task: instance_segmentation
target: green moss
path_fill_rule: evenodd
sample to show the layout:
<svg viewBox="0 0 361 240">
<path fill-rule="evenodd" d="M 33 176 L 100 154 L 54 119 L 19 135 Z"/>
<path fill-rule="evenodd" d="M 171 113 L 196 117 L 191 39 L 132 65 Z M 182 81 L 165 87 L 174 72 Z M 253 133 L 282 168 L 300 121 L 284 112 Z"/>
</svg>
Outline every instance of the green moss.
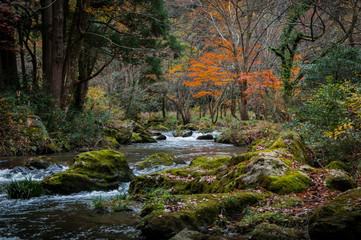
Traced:
<svg viewBox="0 0 361 240">
<path fill-rule="evenodd" d="M 343 163 L 339 161 L 334 161 L 325 166 L 325 168 L 329 169 L 333 169 L 338 170 L 347 171 L 348 168 L 347 168 L 346 164 Z"/>
<path fill-rule="evenodd" d="M 179 127 L 184 130 L 188 130 L 197 131 L 198 130 L 198 126 L 194 124 L 190 123 L 187 124 L 183 126 L 181 126 Z"/>
<path fill-rule="evenodd" d="M 77 174 L 66 172 L 62 172 L 64 173 L 58 173 L 48 177 L 43 180 L 41 184 L 44 189 L 51 193 L 70 194 L 76 192 L 85 191 L 100 190 L 101 186 L 98 187 L 97 184 L 92 183 L 92 182 L 89 177 L 86 176 L 82 174 Z"/>
<path fill-rule="evenodd" d="M 147 168 L 152 168 L 157 167 L 161 165 L 166 166 L 170 166 L 174 164 L 184 164 L 186 163 L 182 160 L 175 157 L 174 155 L 165 153 L 156 153 L 152 155 L 145 160 L 141 162 L 137 165 L 137 169 L 141 170 Z"/>
<path fill-rule="evenodd" d="M 305 239 L 305 232 L 302 231 L 298 229 L 281 227 L 275 224 L 271 224 L 266 222 L 264 222 L 258 225 L 257 225 L 255 229 L 249 234 L 249 238 L 251 239 L 258 240 L 265 240 L 263 239 L 272 240 L 286 240 L 293 239 L 291 240 Z"/>
<path fill-rule="evenodd" d="M 111 147 L 112 148 L 116 148 L 120 147 L 120 145 L 114 137 L 106 137 L 106 139 L 107 145 Z"/>
<path fill-rule="evenodd" d="M 309 162 L 305 147 L 302 139 L 300 135 L 294 132 L 290 131 L 286 131 L 286 132 L 281 133 L 278 138 L 274 141 L 271 141 L 266 144 L 265 147 L 271 149 L 283 149 L 281 148 L 288 149 L 295 157 L 294 161 L 295 160 L 298 162 L 305 163 L 307 164 Z"/>
<path fill-rule="evenodd" d="M 158 125 L 153 127 L 155 130 L 164 132 L 169 131 L 169 129 L 163 125 L 161 124 Z"/>
<path fill-rule="evenodd" d="M 130 169 L 123 153 L 112 150 L 101 150 L 99 151 L 86 152 L 77 155 L 74 159 L 74 163 L 66 172 L 55 174 L 43 180 L 43 186 L 51 192 L 58 193 L 63 193 L 67 194 L 80 191 L 101 190 L 107 190 L 117 188 L 120 182 L 124 182 L 129 181 L 134 178 L 134 176 Z"/>
<path fill-rule="evenodd" d="M 284 158 L 280 158 L 281 161 L 288 165 L 290 165 L 292 162 L 290 159 Z"/>
<path fill-rule="evenodd" d="M 155 237 L 155 233 L 157 233 L 156 239 L 169 238 L 170 235 L 178 232 L 186 227 L 191 229 L 198 230 L 203 227 L 206 227 L 214 223 L 219 217 L 218 217 L 221 213 L 225 216 L 231 216 L 240 212 L 247 206 L 254 204 L 267 195 L 250 192 L 233 192 L 235 193 L 219 194 L 200 194 L 194 195 L 172 196 L 174 198 L 180 199 L 190 210 L 182 210 L 170 213 L 161 208 L 165 205 L 161 205 L 160 211 L 157 207 L 159 204 L 163 204 L 164 198 L 160 198 L 154 199 L 146 204 L 141 212 L 140 227 L 142 229 L 142 233 L 148 238 Z"/>
<path fill-rule="evenodd" d="M 141 219 L 139 226 L 141 230 L 143 235 L 150 239 L 168 239 L 170 238 L 185 228 L 193 230 L 197 228 L 198 224 L 197 219 L 193 211 L 185 210 L 184 211 L 167 213 L 162 212 L 159 215 L 159 212 L 155 212 Z"/>
<path fill-rule="evenodd" d="M 329 171 L 324 181 L 325 181 L 327 187 L 333 189 L 341 191 L 345 191 L 349 189 L 355 188 L 357 185 L 353 178 L 348 173 L 343 171 L 333 169 Z"/>
<path fill-rule="evenodd" d="M 215 155 L 211 156 L 205 156 L 199 157 L 191 161 L 190 166 L 195 166 L 199 167 L 203 169 L 215 169 L 221 166 L 225 165 L 225 163 L 231 159 L 231 156 L 227 155 Z"/>
<path fill-rule="evenodd" d="M 142 138 L 141 138 L 139 133 L 132 132 L 134 133 L 132 133 L 131 142 L 136 143 L 141 143 L 142 142 Z"/>
<path fill-rule="evenodd" d="M 285 175 L 281 176 L 261 176 L 259 181 L 266 189 L 279 194 L 298 193 L 303 191 L 309 187 L 310 181 L 309 177 L 304 175 L 297 171 L 293 171 L 295 172 L 289 172 Z"/>
</svg>

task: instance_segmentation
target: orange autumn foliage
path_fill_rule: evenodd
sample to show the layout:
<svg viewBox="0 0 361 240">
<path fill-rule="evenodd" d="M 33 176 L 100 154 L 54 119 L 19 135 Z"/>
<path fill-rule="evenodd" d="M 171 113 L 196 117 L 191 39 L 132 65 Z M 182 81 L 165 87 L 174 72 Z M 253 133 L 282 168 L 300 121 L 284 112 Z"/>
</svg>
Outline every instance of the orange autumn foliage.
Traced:
<svg viewBox="0 0 361 240">
<path fill-rule="evenodd" d="M 234 76 L 228 67 L 232 62 L 232 54 L 230 50 L 223 48 L 218 47 L 212 52 L 204 52 L 202 56 L 197 60 L 191 60 L 187 75 L 193 79 L 186 81 L 182 81 L 185 85 L 193 87 L 206 87 L 193 96 L 197 98 L 204 96 L 211 95 L 218 98 L 221 94 L 222 87 L 227 86 L 230 82 L 234 81 Z M 215 44 L 206 44 L 210 47 L 215 47 Z M 223 44 L 227 44 L 227 41 L 223 41 Z"/>
</svg>

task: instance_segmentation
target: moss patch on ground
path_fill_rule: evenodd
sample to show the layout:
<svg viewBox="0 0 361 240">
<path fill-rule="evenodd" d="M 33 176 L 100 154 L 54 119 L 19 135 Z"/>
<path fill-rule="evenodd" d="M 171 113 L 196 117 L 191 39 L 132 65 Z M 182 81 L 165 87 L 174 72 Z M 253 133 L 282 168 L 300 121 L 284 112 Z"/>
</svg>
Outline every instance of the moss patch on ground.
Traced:
<svg viewBox="0 0 361 240">
<path fill-rule="evenodd" d="M 152 168 L 160 166 L 170 166 L 174 164 L 185 164 L 185 161 L 182 160 L 177 158 L 173 155 L 172 154 L 164 153 L 160 152 L 162 153 L 157 153 L 153 154 L 143 161 L 136 165 L 137 169 L 141 170 L 147 168 Z"/>
</svg>

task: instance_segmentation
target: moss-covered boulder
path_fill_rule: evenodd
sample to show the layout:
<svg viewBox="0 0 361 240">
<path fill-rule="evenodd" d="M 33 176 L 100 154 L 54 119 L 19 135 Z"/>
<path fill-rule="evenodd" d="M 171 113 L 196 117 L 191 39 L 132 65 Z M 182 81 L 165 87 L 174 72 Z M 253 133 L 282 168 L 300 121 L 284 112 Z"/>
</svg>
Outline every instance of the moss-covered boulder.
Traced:
<svg viewBox="0 0 361 240">
<path fill-rule="evenodd" d="M 188 167 L 184 167 L 177 169 L 171 169 L 149 175 L 136 177 L 131 183 L 129 190 L 131 194 L 142 194 L 149 189 L 160 187 L 167 189 L 172 188 L 176 194 L 213 193 L 219 193 L 233 191 L 237 189 L 255 188 L 260 186 L 279 194 L 297 193 L 307 189 L 310 183 L 310 178 L 304 173 L 293 167 L 293 162 L 297 162 L 297 158 L 286 149 L 282 148 L 281 149 L 267 150 L 251 152 L 238 156 L 233 157 L 227 156 L 207 156 L 194 159 Z"/>
<path fill-rule="evenodd" d="M 158 142 L 150 136 L 153 134 L 151 132 L 147 130 L 142 126 L 138 123 L 136 123 L 134 128 L 133 130 L 131 142 L 134 143 L 151 143 Z"/>
<path fill-rule="evenodd" d="M 309 235 L 312 240 L 325 239 L 348 239 L 353 240 L 360 239 L 361 233 L 361 188 L 356 188 L 341 194 L 336 198 L 315 211 L 315 213 L 310 217 L 309 226 Z"/>
<path fill-rule="evenodd" d="M 346 164 L 343 163 L 339 161 L 333 161 L 324 167 L 327 169 L 331 169 L 329 170 L 333 169 L 336 170 L 347 171 L 348 169 L 346 165 Z"/>
<path fill-rule="evenodd" d="M 140 143 L 149 143 L 156 142 L 156 140 L 151 137 L 151 133 L 144 128 L 143 126 L 138 123 L 131 120 L 126 120 L 122 121 L 118 120 L 113 120 L 106 125 L 106 129 L 105 134 L 108 137 L 114 138 L 119 144 Z"/>
<path fill-rule="evenodd" d="M 27 168 L 32 169 L 45 169 L 49 167 L 50 165 L 50 163 L 45 161 L 40 157 L 34 157 L 36 158 L 32 158 L 28 159 L 25 165 Z"/>
<path fill-rule="evenodd" d="M 170 239 L 171 240 L 224 240 L 226 239 L 220 236 L 213 236 L 201 233 L 197 231 L 188 230 L 187 227 Z"/>
<path fill-rule="evenodd" d="M 257 225 L 255 229 L 249 234 L 248 233 L 248 238 L 254 240 L 290 240 L 290 239 L 295 240 L 300 240 L 307 239 L 304 232 L 298 229 L 282 227 L 275 224 L 271 224 L 266 222 L 264 222 L 258 225 Z"/>
<path fill-rule="evenodd" d="M 183 126 L 181 126 L 181 129 L 186 130 L 196 131 L 198 130 L 198 126 L 192 123 L 189 123 Z"/>
<path fill-rule="evenodd" d="M 126 182 L 131 181 L 134 177 L 134 175 L 130 169 L 123 153 L 112 150 L 101 150 L 99 151 L 86 152 L 77 155 L 74 159 L 74 163 L 67 171 L 49 176 L 42 181 L 42 186 L 51 193 L 69 194 L 82 191 L 105 190 L 116 189 L 121 182 Z"/>
<path fill-rule="evenodd" d="M 347 191 L 345 190 L 351 189 L 356 187 L 356 183 L 352 177 L 347 172 L 339 170 L 332 169 L 327 171 L 327 175 L 324 181 L 327 187 L 333 189 L 343 191 Z"/>
<path fill-rule="evenodd" d="M 105 140 L 104 144 L 105 146 L 109 146 L 111 148 L 116 148 L 120 147 L 120 145 L 117 140 L 113 137 L 106 137 Z"/>
<path fill-rule="evenodd" d="M 52 139 L 51 139 L 47 130 L 44 124 L 38 116 L 32 115 L 27 118 L 23 131 L 26 139 L 26 141 L 29 146 L 27 150 L 27 151 L 31 152 L 40 153 L 53 153 L 61 151 L 60 147 L 56 146 Z"/>
<path fill-rule="evenodd" d="M 143 208 L 139 226 L 146 239 L 168 239 L 176 234 L 186 228 L 192 230 L 199 231 L 202 227 L 206 227 L 214 223 L 218 219 L 220 214 L 234 215 L 240 212 L 246 207 L 255 203 L 267 195 L 253 192 L 238 192 L 223 194 L 206 194 L 196 195 L 178 196 L 170 195 L 170 197 L 160 197 L 151 199 Z M 173 209 L 174 199 L 176 199 L 176 203 L 182 206 L 175 211 L 171 210 Z"/>
<path fill-rule="evenodd" d="M 133 131 L 135 126 L 135 122 L 130 120 L 121 121 L 119 120 L 113 120 L 106 125 L 106 133 L 105 131 L 106 136 L 112 137 L 116 139 L 118 143 L 123 144 L 128 144 L 131 142 L 132 136 Z"/>
<path fill-rule="evenodd" d="M 206 135 L 201 135 L 197 137 L 197 140 L 213 140 L 214 138 L 212 134 L 204 134 Z"/>
<path fill-rule="evenodd" d="M 237 180 L 245 187 L 254 185 L 263 187 L 273 192 L 280 194 L 296 193 L 301 192 L 309 187 L 310 181 L 308 176 L 300 171 L 289 166 L 294 160 L 294 156 L 284 149 L 276 150 L 267 150 L 250 153 L 245 154 L 244 158 L 250 157 L 248 161 L 251 162 L 245 166 L 244 173 Z"/>
<path fill-rule="evenodd" d="M 185 164 L 185 161 L 182 160 L 177 158 L 173 155 L 172 154 L 164 153 L 160 152 L 162 153 L 156 153 L 150 156 L 145 160 L 141 162 L 136 166 L 138 170 L 141 170 L 147 168 L 154 168 L 160 166 L 170 166 L 174 164 Z"/>
<path fill-rule="evenodd" d="M 177 129 L 172 132 L 172 133 L 174 137 L 188 137 L 192 136 L 193 132 L 192 130 Z"/>
<path fill-rule="evenodd" d="M 153 129 L 158 131 L 165 132 L 170 131 L 168 130 L 170 129 L 165 126 L 161 124 L 155 126 L 153 126 Z"/>
<path fill-rule="evenodd" d="M 152 174 L 148 175 L 137 176 L 131 183 L 130 186 L 129 193 L 135 195 L 139 194 L 143 195 L 155 188 L 163 188 L 168 189 L 172 188 L 175 194 L 186 194 L 203 193 L 222 192 L 226 192 L 222 183 L 216 179 L 221 179 L 227 173 L 226 168 L 227 163 L 231 160 L 231 157 L 226 155 L 217 155 L 215 156 L 205 156 L 194 159 L 190 164 L 190 166 L 183 167 L 175 169 L 170 169 Z M 233 181 L 230 177 L 227 181 Z M 233 191 L 236 188 L 232 188 Z"/>
<path fill-rule="evenodd" d="M 289 152 L 293 155 L 295 161 L 306 164 L 309 164 L 309 161 L 305 145 L 300 135 L 293 131 L 286 131 L 276 136 L 260 139 L 256 141 L 250 145 L 250 150 L 253 151 L 266 150 L 264 149 L 273 150 L 283 150 Z"/>
</svg>

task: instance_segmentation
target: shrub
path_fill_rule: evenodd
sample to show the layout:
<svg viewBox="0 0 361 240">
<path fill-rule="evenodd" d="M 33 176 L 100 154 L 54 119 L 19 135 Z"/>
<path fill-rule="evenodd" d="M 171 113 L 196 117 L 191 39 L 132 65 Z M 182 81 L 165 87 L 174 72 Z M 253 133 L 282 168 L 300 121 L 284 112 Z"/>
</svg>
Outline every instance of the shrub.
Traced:
<svg viewBox="0 0 361 240">
<path fill-rule="evenodd" d="M 44 193 L 44 189 L 42 188 L 40 183 L 34 181 L 30 178 L 20 181 L 13 181 L 5 185 L 5 190 L 8 196 L 8 198 L 15 199 L 27 199 L 40 196 Z"/>
<path fill-rule="evenodd" d="M 302 106 L 294 110 L 295 118 L 292 122 L 286 125 L 286 127 L 292 128 L 300 132 L 307 144 L 314 148 L 318 156 L 318 161 L 325 165 L 335 160 L 340 160 L 351 165 L 355 164 L 356 157 L 361 151 L 361 111 L 359 107 L 361 104 L 361 89 L 357 86 L 348 82 L 343 83 L 329 83 L 322 86 L 314 92 L 314 94 L 308 98 Z"/>
</svg>

